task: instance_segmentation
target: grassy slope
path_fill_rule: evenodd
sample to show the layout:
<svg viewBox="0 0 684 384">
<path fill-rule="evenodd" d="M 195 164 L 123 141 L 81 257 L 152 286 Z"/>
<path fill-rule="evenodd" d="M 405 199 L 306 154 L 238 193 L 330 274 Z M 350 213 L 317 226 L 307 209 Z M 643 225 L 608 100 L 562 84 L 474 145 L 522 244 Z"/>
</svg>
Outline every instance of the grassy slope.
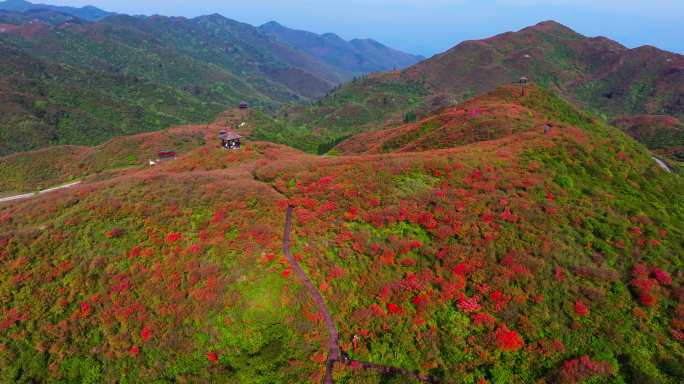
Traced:
<svg viewBox="0 0 684 384">
<path fill-rule="evenodd" d="M 53 64 L 30 56 L 15 46 L 0 41 L 3 62 L 2 71 L 7 75 L 2 78 L 3 86 L 7 91 L 0 96 L 3 100 L 0 121 L 0 154 L 7 154 L 21 150 L 43 147 L 50 144 L 76 144 L 91 145 L 101 143 L 114 136 L 153 130 L 189 121 L 208 121 L 225 108 L 224 102 L 211 102 L 212 96 L 207 99 L 173 87 L 157 83 L 153 80 L 120 73 L 114 74 L 66 65 Z M 234 94 L 231 99 L 238 100 L 238 95 Z"/>
<path fill-rule="evenodd" d="M 323 154 L 334 147 L 340 141 L 352 135 L 366 131 L 383 124 L 388 120 L 403 121 L 406 111 L 411 111 L 423 102 L 426 92 L 419 84 L 409 84 L 399 81 L 386 81 L 383 76 L 372 75 L 364 79 L 352 81 L 313 104 L 308 106 L 294 106 L 272 119 L 268 116 L 262 116 L 261 120 L 256 122 L 251 137 L 257 140 L 265 140 L 282 143 L 309 152 Z"/>
<path fill-rule="evenodd" d="M 0 367 L 5 381 L 60 379 L 71 381 L 215 381 L 253 383 L 305 382 L 321 379 L 325 332 L 311 302 L 300 292 L 278 251 L 285 196 L 295 205 L 295 251 L 329 303 L 340 331 L 343 348 L 362 359 L 430 372 L 450 382 L 474 383 L 483 378 L 494 383 L 534 382 L 540 380 L 568 382 L 589 372 L 593 382 L 680 382 L 684 378 L 682 262 L 684 251 L 683 179 L 658 169 L 644 148 L 615 129 L 541 91 L 522 101 L 520 106 L 565 127 L 545 136 L 540 130 L 513 132 L 493 140 L 446 149 L 410 153 L 319 158 L 272 144 L 252 143 L 239 152 L 224 152 L 210 145 L 189 152 L 180 159 L 150 171 L 130 171 L 112 180 L 87 184 L 77 189 L 0 208 L 0 260 L 5 278 L 0 285 Z M 341 383 L 378 383 L 390 380 L 342 368 L 335 373 Z M 574 365 L 567 362 L 584 355 L 605 364 Z M 523 346 L 503 334 L 503 324 L 521 338 Z M 210 362 L 206 353 L 216 351 L 218 362 Z M 361 337 L 354 349 L 353 335 Z"/>
<path fill-rule="evenodd" d="M 0 158 L 0 192 L 25 192 L 50 187 L 64 182 L 91 176 L 108 171 L 129 167 L 144 168 L 148 166 L 148 159 L 156 159 L 159 150 L 173 150 L 181 154 L 205 144 L 206 126 L 188 126 L 175 128 L 165 131 L 118 137 L 96 147 L 55 146 L 35 151 L 15 154 Z"/>
</svg>

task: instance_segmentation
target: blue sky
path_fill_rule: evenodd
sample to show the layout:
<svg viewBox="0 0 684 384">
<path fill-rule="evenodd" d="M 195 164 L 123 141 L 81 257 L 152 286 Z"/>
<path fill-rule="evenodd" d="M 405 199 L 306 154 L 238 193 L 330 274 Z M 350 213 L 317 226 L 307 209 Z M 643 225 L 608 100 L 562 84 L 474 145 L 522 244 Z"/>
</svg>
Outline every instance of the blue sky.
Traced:
<svg viewBox="0 0 684 384">
<path fill-rule="evenodd" d="M 517 30 L 544 20 L 556 20 L 588 36 L 604 35 L 630 47 L 648 44 L 684 54 L 684 0 L 410 0 L 192 0 L 43 0 L 44 3 L 80 6 L 90 4 L 112 11 L 135 14 L 158 14 L 190 17 L 212 13 L 219 13 L 230 18 L 256 25 L 273 20 L 290 27 L 321 33 L 334 32 L 345 38 L 370 37 L 396 48 L 426 56 L 441 52 L 466 39 L 478 39 L 511 30 Z"/>
</svg>

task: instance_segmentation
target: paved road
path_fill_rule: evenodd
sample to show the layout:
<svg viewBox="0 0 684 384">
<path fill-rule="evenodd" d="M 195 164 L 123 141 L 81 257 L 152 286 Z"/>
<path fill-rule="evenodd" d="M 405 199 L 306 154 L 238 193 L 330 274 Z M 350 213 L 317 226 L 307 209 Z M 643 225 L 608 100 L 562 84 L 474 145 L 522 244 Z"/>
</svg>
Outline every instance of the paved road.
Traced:
<svg viewBox="0 0 684 384">
<path fill-rule="evenodd" d="M 70 188 L 81 183 L 81 181 L 77 181 L 71 183 L 51 188 L 47 189 L 37 192 L 11 196 L 2 198 L 0 198 L 0 203 L 13 201 L 26 199 L 42 194 L 48 193 L 59 190 Z"/>
<path fill-rule="evenodd" d="M 658 158 L 653 156 L 652 159 L 664 170 L 669 173 L 672 173 L 672 171 L 669 167 L 665 162 Z"/>
<path fill-rule="evenodd" d="M 402 368 L 349 359 L 347 354 L 344 354 L 346 358 L 341 360 L 342 354 L 339 345 L 339 335 L 329 310 L 321 294 L 306 274 L 292 254 L 290 246 L 291 240 L 291 236 L 293 206 L 288 206 L 286 216 L 283 243 L 283 252 L 294 271 L 304 283 L 323 316 L 329 336 L 329 340 L 328 347 L 329 351 L 326 366 L 325 384 L 333 384 L 332 373 L 335 363 L 340 362 L 351 366 L 356 365 L 364 369 L 371 369 L 386 374 L 400 375 L 406 377 L 410 377 L 416 380 L 428 383 L 438 383 L 439 381 L 433 377 L 412 372 Z"/>
</svg>

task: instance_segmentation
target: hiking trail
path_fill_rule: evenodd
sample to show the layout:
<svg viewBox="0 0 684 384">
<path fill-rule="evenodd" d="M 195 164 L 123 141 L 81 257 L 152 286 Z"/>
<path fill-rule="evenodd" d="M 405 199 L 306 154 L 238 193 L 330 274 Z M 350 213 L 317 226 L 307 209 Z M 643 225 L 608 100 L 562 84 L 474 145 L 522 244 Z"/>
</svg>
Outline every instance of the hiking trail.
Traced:
<svg viewBox="0 0 684 384">
<path fill-rule="evenodd" d="M 304 283 L 322 315 L 325 322 L 329 337 L 328 350 L 328 356 L 326 364 L 325 384 L 333 384 L 332 372 L 334 368 L 335 363 L 339 362 L 349 366 L 356 366 L 365 369 L 370 369 L 375 370 L 381 373 L 401 375 L 405 377 L 410 377 L 417 380 L 428 383 L 438 383 L 437 379 L 430 376 L 418 374 L 405 369 L 401 368 L 346 358 L 346 352 L 343 360 L 339 344 L 339 334 L 326 303 L 321 294 L 311 281 L 293 255 L 290 246 L 291 242 L 292 216 L 294 206 L 288 205 L 286 213 L 283 242 L 283 252 L 286 258 L 297 275 Z"/>
</svg>

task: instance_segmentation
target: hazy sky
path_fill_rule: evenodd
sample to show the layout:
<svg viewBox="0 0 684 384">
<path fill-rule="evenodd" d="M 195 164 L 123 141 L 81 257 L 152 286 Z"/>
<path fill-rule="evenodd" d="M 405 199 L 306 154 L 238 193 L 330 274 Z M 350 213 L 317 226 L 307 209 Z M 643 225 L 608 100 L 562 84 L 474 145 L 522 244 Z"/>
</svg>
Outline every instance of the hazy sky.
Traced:
<svg viewBox="0 0 684 384">
<path fill-rule="evenodd" d="M 321 33 L 334 32 L 345 38 L 370 37 L 399 49 L 428 56 L 443 51 L 464 40 L 486 37 L 510 30 L 517 30 L 540 21 L 554 19 L 588 36 L 604 35 L 631 47 L 647 44 L 684 54 L 684 0 L 240 0 L 42 0 L 43 3 L 80 6 L 90 4 L 112 11 L 133 14 L 156 14 L 192 17 L 204 14 L 219 13 L 230 18 L 256 25 L 273 20 L 290 27 Z"/>
</svg>

